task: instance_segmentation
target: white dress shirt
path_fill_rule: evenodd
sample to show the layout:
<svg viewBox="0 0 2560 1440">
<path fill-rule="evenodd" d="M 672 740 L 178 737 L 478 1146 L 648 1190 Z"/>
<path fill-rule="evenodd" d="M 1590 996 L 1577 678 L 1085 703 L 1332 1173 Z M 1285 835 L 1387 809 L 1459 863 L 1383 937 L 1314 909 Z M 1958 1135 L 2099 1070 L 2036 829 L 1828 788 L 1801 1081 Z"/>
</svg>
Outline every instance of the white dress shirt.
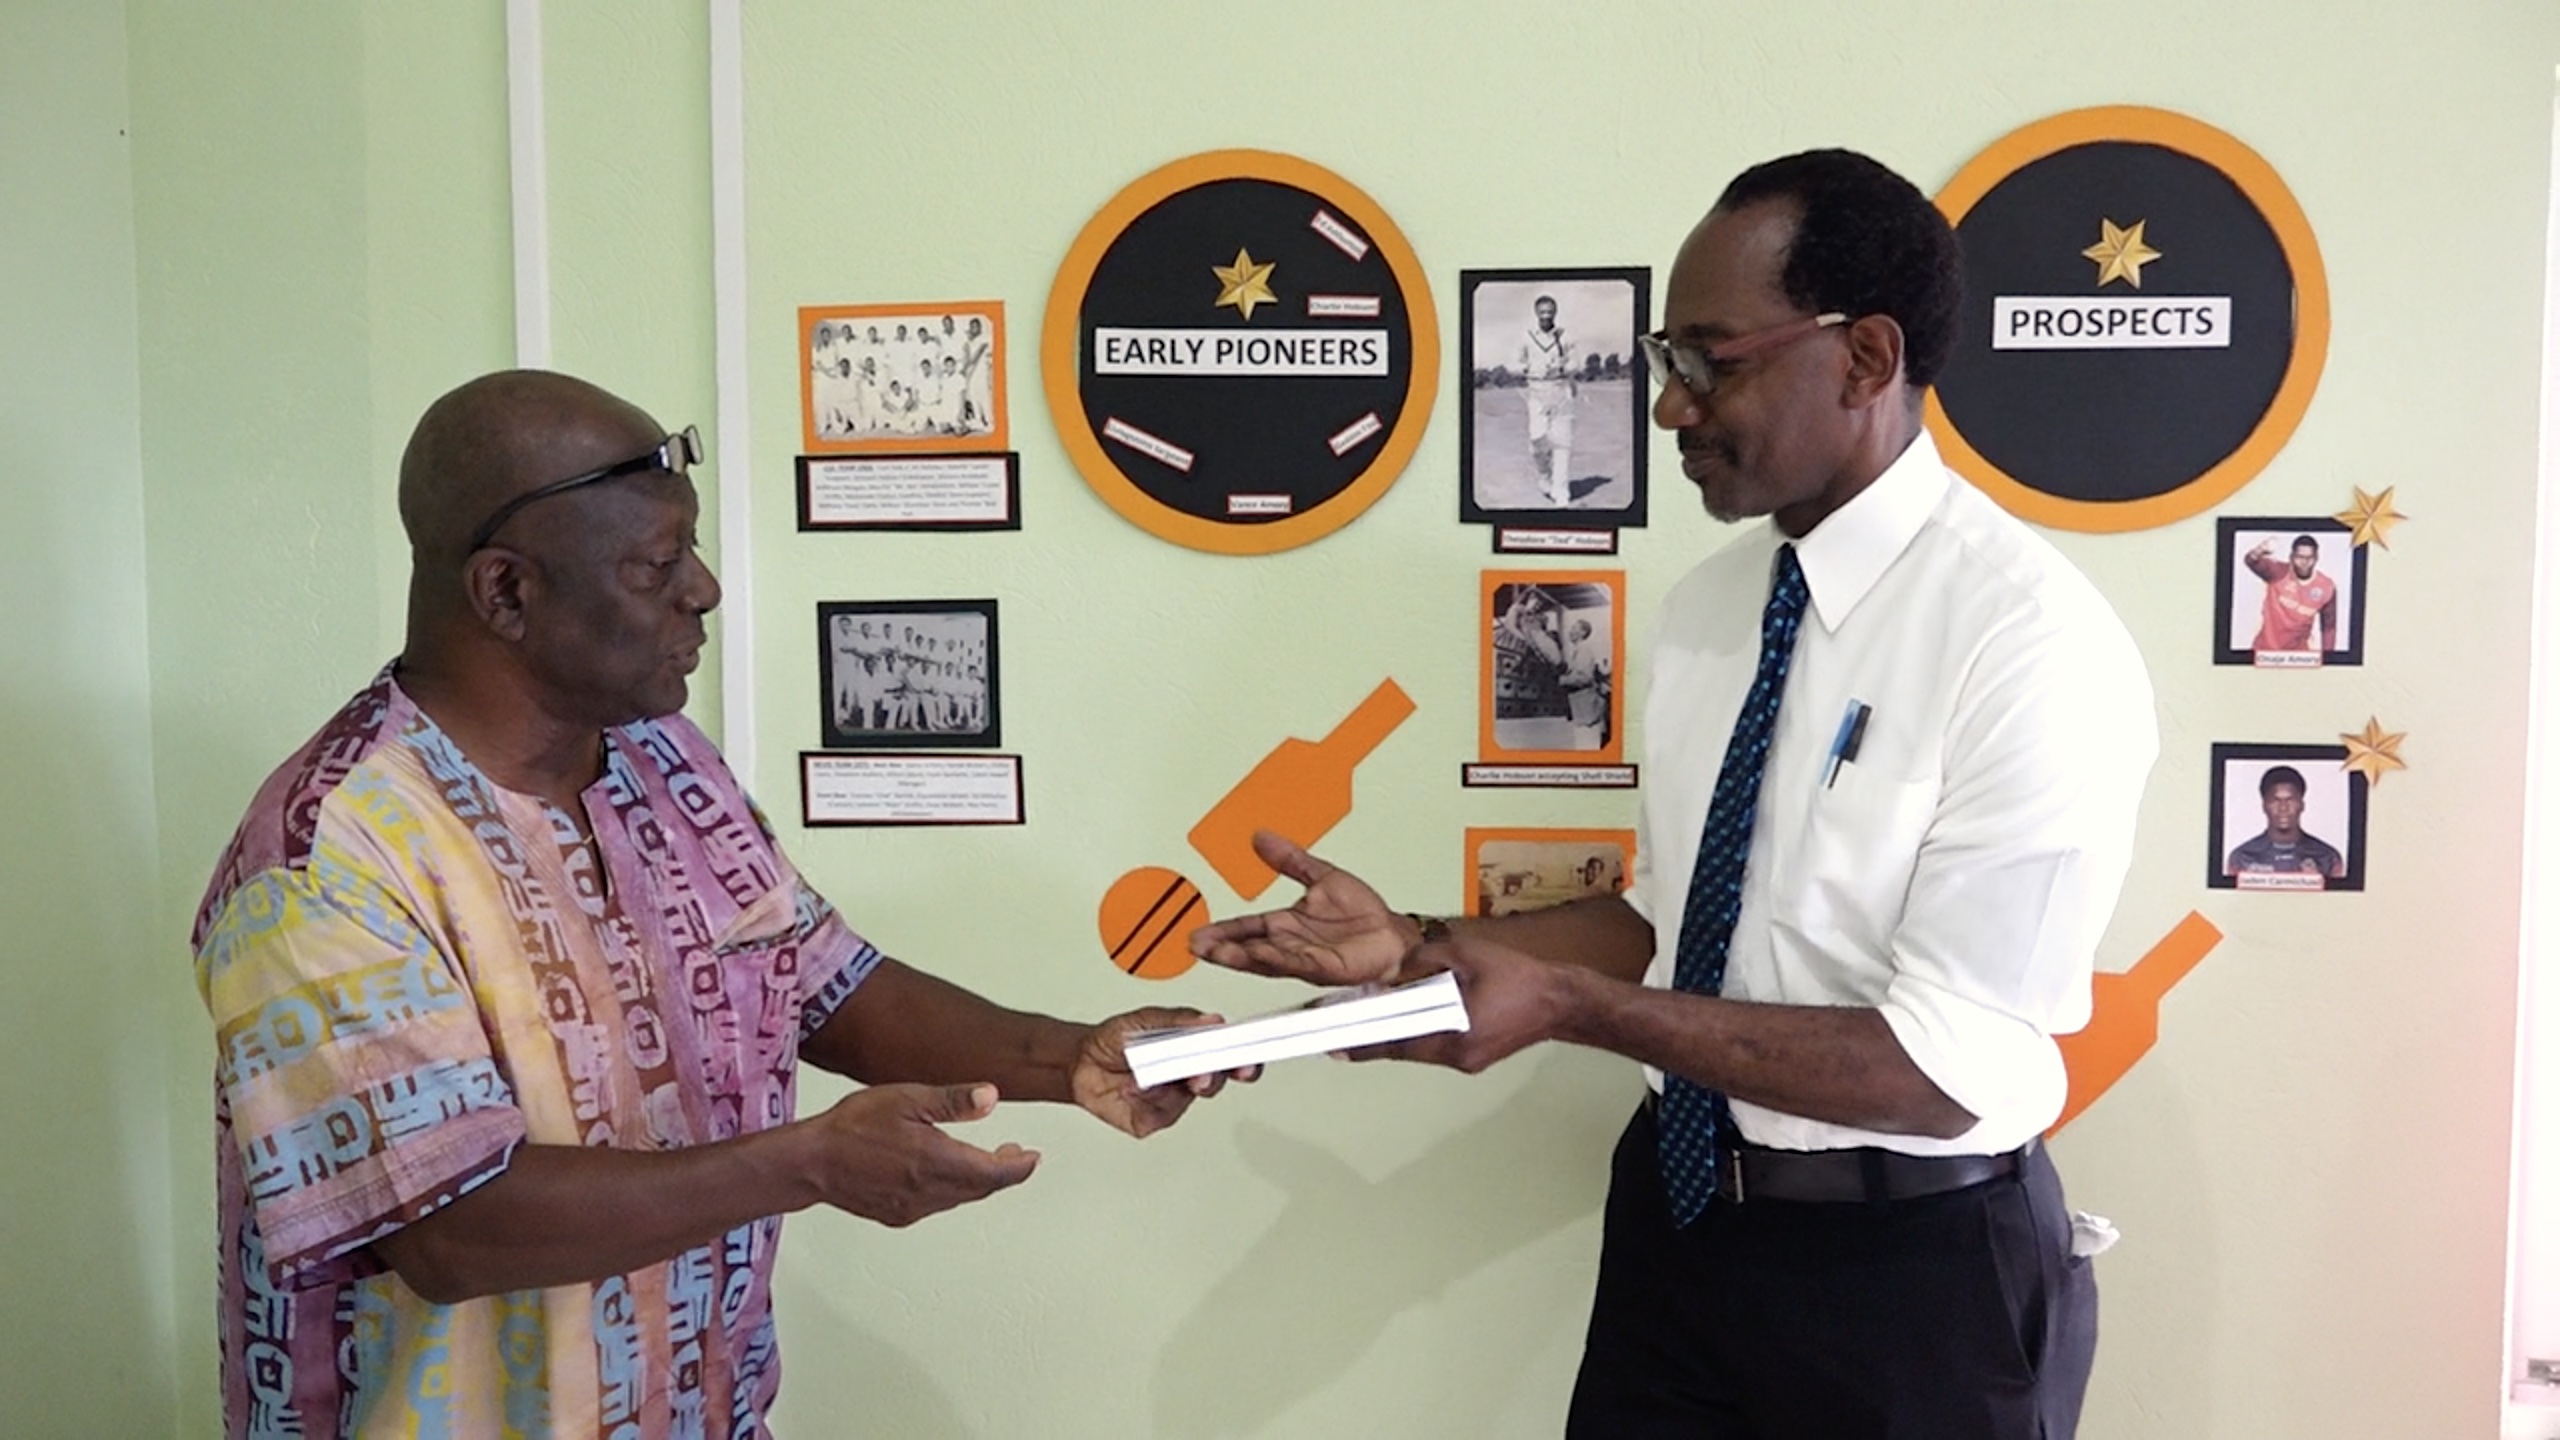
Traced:
<svg viewBox="0 0 2560 1440">
<path fill-rule="evenodd" d="M 1802 1151 L 1872 1145 L 1915 1154 L 1998 1153 L 2025 1143 L 2059 1115 L 2067 1082 L 2053 1037 L 2087 1023 L 2093 955 L 2128 867 L 2140 794 L 2158 746 L 2152 696 L 2142 657 L 2106 600 L 2053 546 L 1945 468 L 1925 431 L 1872 485 L 1795 543 L 1810 593 L 1768 754 L 1722 994 L 1746 1001 L 1878 1008 L 1917 1067 L 1979 1122 L 1956 1140 L 1860 1131 L 1733 1101 L 1734 1120 L 1753 1143 Z M 1656 930 L 1648 986 L 1670 987 L 1688 884 L 1726 744 L 1757 665 L 1761 618 L 1780 532 L 1765 522 L 1699 564 L 1667 597 L 1651 657 L 1638 871 L 1626 897 Z M 1856 756 L 1824 778 L 1844 714 L 1857 701 L 1872 706 Z"/>
</svg>

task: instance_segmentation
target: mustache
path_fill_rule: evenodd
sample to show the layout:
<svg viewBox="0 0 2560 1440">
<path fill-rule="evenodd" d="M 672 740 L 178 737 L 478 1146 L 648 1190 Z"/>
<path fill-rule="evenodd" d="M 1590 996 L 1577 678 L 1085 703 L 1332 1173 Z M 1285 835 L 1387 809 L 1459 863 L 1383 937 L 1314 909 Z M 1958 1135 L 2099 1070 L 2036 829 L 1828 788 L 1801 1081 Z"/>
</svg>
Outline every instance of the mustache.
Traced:
<svg viewBox="0 0 2560 1440">
<path fill-rule="evenodd" d="M 1719 438 L 1710 436 L 1701 432 L 1682 430 L 1677 434 L 1677 447 L 1683 453 L 1710 453 L 1729 456 L 1731 452 L 1729 445 Z"/>
</svg>

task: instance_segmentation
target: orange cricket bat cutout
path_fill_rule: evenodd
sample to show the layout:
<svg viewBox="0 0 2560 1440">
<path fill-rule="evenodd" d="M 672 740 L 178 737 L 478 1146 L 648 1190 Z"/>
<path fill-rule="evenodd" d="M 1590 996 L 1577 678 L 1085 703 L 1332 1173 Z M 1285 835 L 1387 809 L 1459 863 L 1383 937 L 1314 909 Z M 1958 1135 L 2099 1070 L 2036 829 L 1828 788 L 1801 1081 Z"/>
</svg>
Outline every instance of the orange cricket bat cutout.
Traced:
<svg viewBox="0 0 2560 1440">
<path fill-rule="evenodd" d="M 2069 1076 L 2066 1104 L 2046 1136 L 2056 1134 L 2117 1082 L 2158 1041 L 2160 1000 L 2222 939 L 2222 932 L 2199 913 L 2191 912 L 2127 971 L 2093 976 L 2092 1015 L 2088 1025 L 2077 1033 L 2055 1037 Z"/>
<path fill-rule="evenodd" d="M 1278 876 L 1252 849 L 1254 831 L 1268 829 L 1310 848 L 1347 814 L 1352 805 L 1354 768 L 1416 709 L 1410 697 L 1390 678 L 1383 682 L 1321 741 L 1286 738 L 1205 814 L 1189 833 L 1188 841 L 1238 895 L 1251 901 Z"/>
</svg>

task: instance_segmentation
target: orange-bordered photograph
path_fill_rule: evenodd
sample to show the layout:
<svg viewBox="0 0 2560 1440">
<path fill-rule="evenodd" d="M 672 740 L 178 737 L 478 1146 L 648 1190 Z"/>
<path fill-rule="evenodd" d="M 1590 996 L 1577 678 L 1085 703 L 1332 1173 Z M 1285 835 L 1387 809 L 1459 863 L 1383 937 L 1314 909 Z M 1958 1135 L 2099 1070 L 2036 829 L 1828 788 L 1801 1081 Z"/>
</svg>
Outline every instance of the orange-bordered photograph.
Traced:
<svg viewBox="0 0 2560 1440">
<path fill-rule="evenodd" d="M 1624 754 L 1623 698 L 1614 678 L 1625 669 L 1625 576 L 1623 571 L 1557 571 L 1483 571 L 1480 595 L 1480 759 L 1489 762 L 1555 765 L 1617 765 Z"/>
<path fill-rule="evenodd" d="M 1007 443 L 1003 306 L 998 300 L 800 307 L 799 340 L 802 352 L 803 444 L 809 454 L 867 454 L 1005 450 Z"/>
<path fill-rule="evenodd" d="M 1623 892 L 1632 876 L 1637 834 L 1631 829 L 1469 827 L 1465 832 L 1465 915 L 1499 917 Z"/>
</svg>

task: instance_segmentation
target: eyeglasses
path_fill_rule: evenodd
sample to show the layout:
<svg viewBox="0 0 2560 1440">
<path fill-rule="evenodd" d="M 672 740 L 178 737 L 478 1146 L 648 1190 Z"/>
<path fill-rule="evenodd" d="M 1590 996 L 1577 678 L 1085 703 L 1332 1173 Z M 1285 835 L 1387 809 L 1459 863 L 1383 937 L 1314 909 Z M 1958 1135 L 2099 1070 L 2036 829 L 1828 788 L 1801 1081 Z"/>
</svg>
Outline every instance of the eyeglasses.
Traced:
<svg viewBox="0 0 2560 1440">
<path fill-rule="evenodd" d="M 487 547 L 506 521 L 523 508 L 542 499 L 632 473 L 658 470 L 680 478 L 704 458 L 697 427 L 690 426 L 671 434 L 647 452 L 610 465 L 538 487 L 506 502 L 472 533 L 465 554 Z"/>
<path fill-rule="evenodd" d="M 1735 337 L 1713 345 L 1698 345 L 1673 342 L 1664 331 L 1637 337 L 1657 386 L 1668 386 L 1675 378 L 1693 397 L 1703 399 L 1713 391 L 1718 368 L 1844 322 L 1850 318 L 1843 312 L 1826 312 Z"/>
</svg>

